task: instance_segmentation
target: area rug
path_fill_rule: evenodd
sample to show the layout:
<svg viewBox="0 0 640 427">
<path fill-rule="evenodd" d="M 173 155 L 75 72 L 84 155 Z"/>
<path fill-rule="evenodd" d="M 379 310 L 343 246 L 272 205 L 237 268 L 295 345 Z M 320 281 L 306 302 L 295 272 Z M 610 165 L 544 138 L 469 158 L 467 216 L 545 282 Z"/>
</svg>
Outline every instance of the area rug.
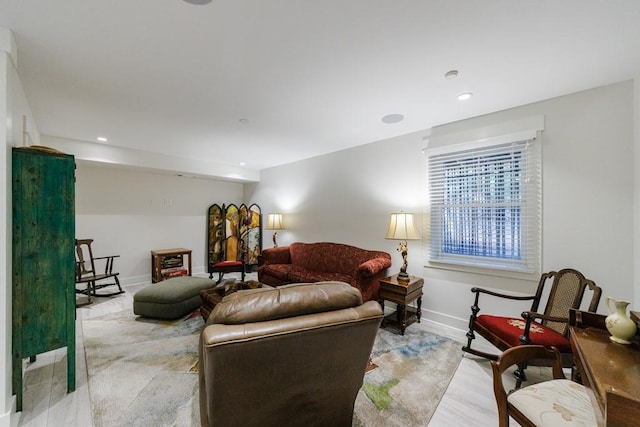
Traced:
<svg viewBox="0 0 640 427">
<path fill-rule="evenodd" d="M 83 328 L 89 387 L 95 427 L 128 426 L 199 426 L 197 347 L 200 333 L 204 324 L 198 312 L 177 321 L 164 321 L 142 318 L 134 315 L 130 309 L 82 321 Z M 356 398 L 353 427 L 402 426 L 427 426 L 462 357 L 459 345 L 453 341 L 424 330 L 424 325 L 416 324 L 408 328 L 404 336 L 391 330 L 379 329 L 371 360 L 364 377 L 364 384 Z"/>
<path fill-rule="evenodd" d="M 199 335 L 205 324 L 197 311 L 177 321 L 161 321 L 135 316 L 131 309 L 83 321 L 83 328 L 89 388 L 95 427 L 126 426 L 199 426 L 198 380 L 197 373 L 197 351 Z"/>
<path fill-rule="evenodd" d="M 353 426 L 357 427 L 370 426 L 426 426 L 434 413 L 452 378 L 462 358 L 460 346 L 457 342 L 424 330 L 422 325 L 416 325 L 407 329 L 404 336 L 386 329 L 380 329 L 377 335 L 370 364 L 364 379 L 364 383 L 356 399 Z"/>
</svg>

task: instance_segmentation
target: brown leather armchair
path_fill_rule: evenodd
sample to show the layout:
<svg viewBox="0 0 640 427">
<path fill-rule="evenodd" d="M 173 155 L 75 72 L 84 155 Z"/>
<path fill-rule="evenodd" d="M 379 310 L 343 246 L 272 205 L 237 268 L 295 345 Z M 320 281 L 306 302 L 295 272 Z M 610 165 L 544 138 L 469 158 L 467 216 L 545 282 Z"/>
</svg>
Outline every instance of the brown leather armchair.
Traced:
<svg viewBox="0 0 640 427">
<path fill-rule="evenodd" d="M 224 298 L 211 313 L 200 340 L 200 413 L 202 426 L 351 426 L 355 399 L 362 384 L 365 371 L 379 325 L 383 317 L 380 305 L 372 300 L 363 304 L 360 292 L 349 284 L 341 282 L 319 282 L 239 291 Z"/>
</svg>

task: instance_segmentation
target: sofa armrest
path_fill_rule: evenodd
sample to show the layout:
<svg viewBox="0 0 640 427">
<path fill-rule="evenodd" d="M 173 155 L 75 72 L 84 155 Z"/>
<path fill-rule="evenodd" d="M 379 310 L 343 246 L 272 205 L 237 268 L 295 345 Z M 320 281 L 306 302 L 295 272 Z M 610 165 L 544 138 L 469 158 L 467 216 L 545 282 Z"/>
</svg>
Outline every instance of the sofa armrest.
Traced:
<svg viewBox="0 0 640 427">
<path fill-rule="evenodd" d="M 289 246 L 281 246 L 272 248 L 264 249 L 261 254 L 261 261 L 260 265 L 273 264 L 290 264 L 291 260 Z"/>
<path fill-rule="evenodd" d="M 378 258 L 371 259 L 359 265 L 358 270 L 358 274 L 366 278 L 372 277 L 381 271 L 392 266 L 391 259 L 385 258 L 380 257 Z"/>
</svg>

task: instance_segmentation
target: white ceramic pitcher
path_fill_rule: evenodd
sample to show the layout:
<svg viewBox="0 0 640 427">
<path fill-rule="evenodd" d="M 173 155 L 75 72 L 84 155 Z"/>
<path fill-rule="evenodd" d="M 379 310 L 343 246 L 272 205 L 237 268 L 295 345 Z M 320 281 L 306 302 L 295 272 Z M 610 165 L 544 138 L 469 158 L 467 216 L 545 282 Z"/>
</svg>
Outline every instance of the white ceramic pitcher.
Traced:
<svg viewBox="0 0 640 427">
<path fill-rule="evenodd" d="M 606 304 L 609 314 L 606 318 L 606 327 L 611 335 L 610 337 L 611 341 L 622 344 L 631 344 L 630 339 L 635 335 L 637 328 L 635 322 L 628 317 L 626 309 L 630 302 L 621 300 L 616 300 L 610 297 L 606 297 Z M 611 302 L 614 304 L 615 310 L 612 311 Z"/>
</svg>

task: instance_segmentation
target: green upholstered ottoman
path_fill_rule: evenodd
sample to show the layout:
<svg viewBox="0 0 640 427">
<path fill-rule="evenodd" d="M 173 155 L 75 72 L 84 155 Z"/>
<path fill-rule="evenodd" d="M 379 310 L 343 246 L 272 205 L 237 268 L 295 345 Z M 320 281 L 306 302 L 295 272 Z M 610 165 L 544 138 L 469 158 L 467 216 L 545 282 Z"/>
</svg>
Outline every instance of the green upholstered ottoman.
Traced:
<svg viewBox="0 0 640 427">
<path fill-rule="evenodd" d="M 216 283 L 212 280 L 207 278 L 188 276 L 182 276 L 165 280 L 151 285 L 139 291 L 134 294 L 133 310 L 135 314 L 148 317 L 167 319 L 175 319 L 183 316 L 193 311 L 200 306 L 201 302 L 200 295 L 200 291 L 206 289 L 214 287 Z"/>
</svg>

